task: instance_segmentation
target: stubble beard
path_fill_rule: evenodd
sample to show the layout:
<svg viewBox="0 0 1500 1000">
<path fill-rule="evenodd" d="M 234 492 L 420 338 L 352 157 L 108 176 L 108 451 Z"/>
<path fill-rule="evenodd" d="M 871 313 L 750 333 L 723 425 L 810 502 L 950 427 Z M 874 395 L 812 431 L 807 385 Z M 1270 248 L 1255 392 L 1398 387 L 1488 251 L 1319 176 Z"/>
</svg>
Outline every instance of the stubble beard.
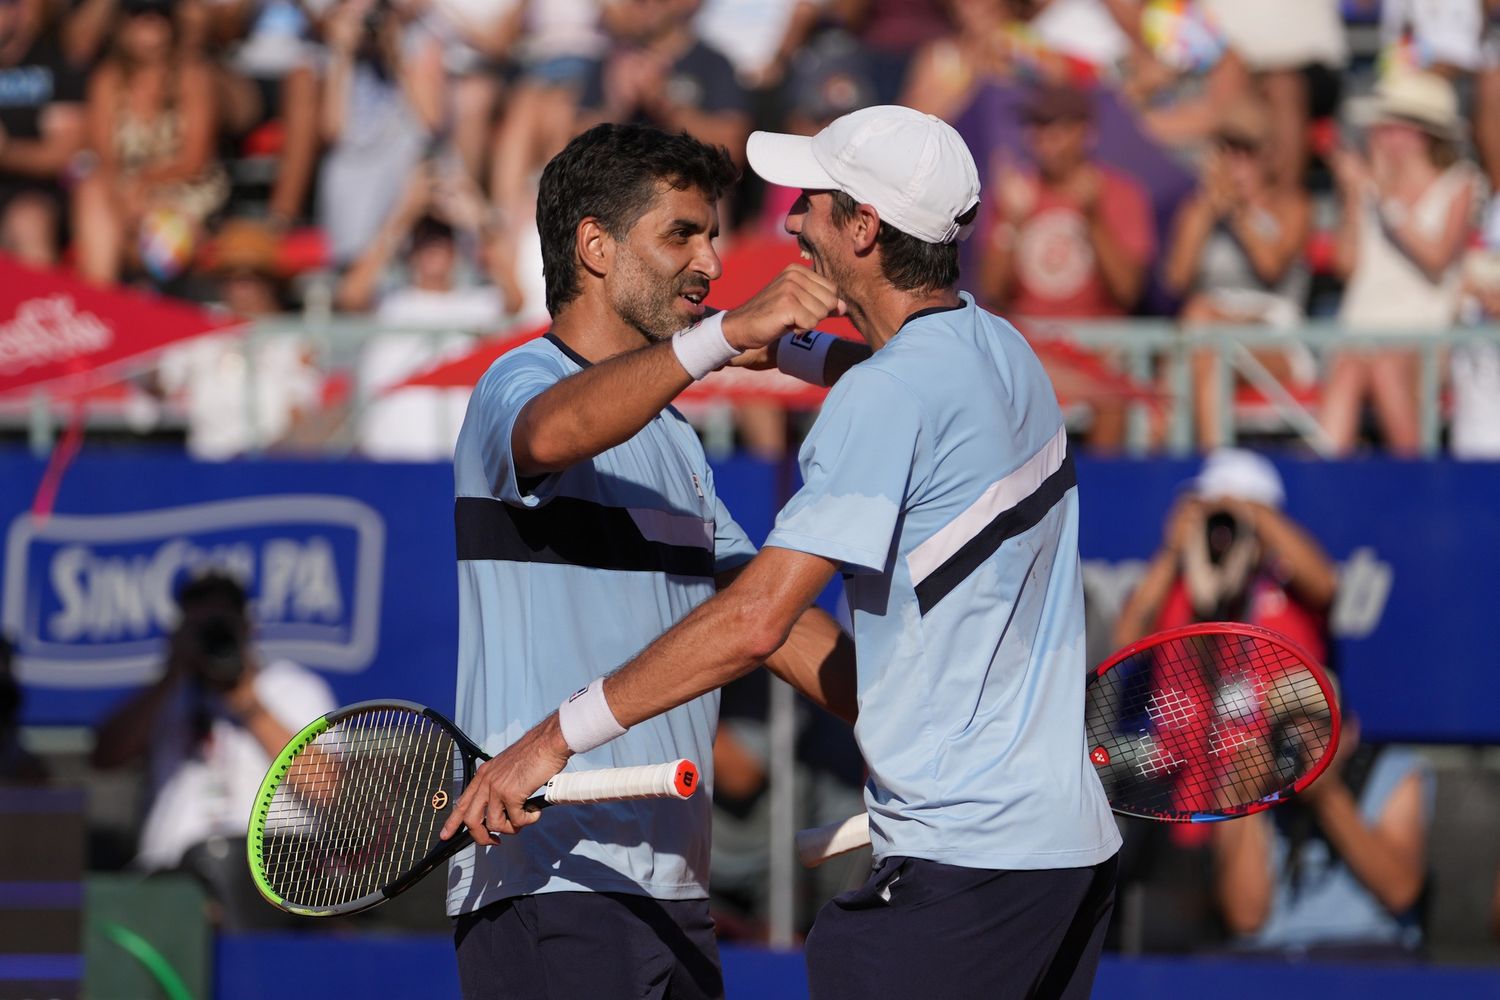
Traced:
<svg viewBox="0 0 1500 1000">
<path fill-rule="evenodd" d="M 653 273 L 628 247 L 618 258 L 623 265 L 620 270 L 620 280 L 616 286 L 618 290 L 610 306 L 626 322 L 637 330 L 648 342 L 655 343 L 669 339 L 686 324 L 676 307 L 681 281 L 664 279 Z"/>
</svg>

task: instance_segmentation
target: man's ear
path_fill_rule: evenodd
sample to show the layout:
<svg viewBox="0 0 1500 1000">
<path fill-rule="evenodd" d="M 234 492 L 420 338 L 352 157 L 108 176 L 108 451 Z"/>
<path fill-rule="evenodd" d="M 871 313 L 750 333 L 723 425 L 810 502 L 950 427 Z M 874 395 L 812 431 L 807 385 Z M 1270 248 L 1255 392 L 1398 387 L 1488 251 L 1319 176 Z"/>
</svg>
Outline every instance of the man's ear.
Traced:
<svg viewBox="0 0 1500 1000">
<path fill-rule="evenodd" d="M 584 268 L 594 275 L 601 278 L 608 274 L 612 266 L 615 248 L 614 240 L 595 217 L 587 217 L 579 223 L 575 232 L 575 250 L 578 258 Z"/>
<path fill-rule="evenodd" d="M 875 246 L 880 224 L 880 219 L 874 207 L 868 204 L 858 204 L 854 215 L 847 225 L 846 230 L 852 243 L 852 249 L 856 255 L 863 255 L 872 251 Z"/>
</svg>

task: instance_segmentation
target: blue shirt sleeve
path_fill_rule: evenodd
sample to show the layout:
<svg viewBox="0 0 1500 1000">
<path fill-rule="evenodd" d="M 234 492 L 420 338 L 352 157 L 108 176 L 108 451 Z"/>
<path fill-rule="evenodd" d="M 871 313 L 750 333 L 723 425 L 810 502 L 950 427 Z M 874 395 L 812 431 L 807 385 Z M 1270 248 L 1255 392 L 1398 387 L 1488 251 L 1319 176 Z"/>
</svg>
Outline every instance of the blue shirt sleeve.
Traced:
<svg viewBox="0 0 1500 1000">
<path fill-rule="evenodd" d="M 538 506 L 548 500 L 558 475 L 520 479 L 516 476 L 512 446 L 513 427 L 521 411 L 529 401 L 568 375 L 562 361 L 520 348 L 503 357 L 477 384 L 470 415 L 477 415 L 484 421 L 481 447 L 485 472 L 493 497 L 511 504 L 529 507 Z"/>
<path fill-rule="evenodd" d="M 857 367 L 844 375 L 830 393 L 799 455 L 805 485 L 780 512 L 766 545 L 806 552 L 839 562 L 846 572 L 884 573 L 892 563 L 900 515 L 921 458 L 923 417 L 919 401 L 907 384 L 877 368 Z"/>
</svg>

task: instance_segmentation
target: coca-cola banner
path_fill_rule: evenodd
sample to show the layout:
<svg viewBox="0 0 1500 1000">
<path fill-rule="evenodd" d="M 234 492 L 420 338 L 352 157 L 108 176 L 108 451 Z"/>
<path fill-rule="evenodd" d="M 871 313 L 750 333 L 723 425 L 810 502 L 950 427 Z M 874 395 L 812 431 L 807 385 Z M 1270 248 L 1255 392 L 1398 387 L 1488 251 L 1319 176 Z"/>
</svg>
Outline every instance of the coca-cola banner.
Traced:
<svg viewBox="0 0 1500 1000">
<path fill-rule="evenodd" d="M 70 272 L 32 269 L 0 255 L 0 396 L 43 384 L 64 381 L 87 384 L 105 370 L 182 340 L 202 335 L 228 325 L 228 321 L 187 304 L 124 289 L 105 289 L 88 285 Z"/>
</svg>

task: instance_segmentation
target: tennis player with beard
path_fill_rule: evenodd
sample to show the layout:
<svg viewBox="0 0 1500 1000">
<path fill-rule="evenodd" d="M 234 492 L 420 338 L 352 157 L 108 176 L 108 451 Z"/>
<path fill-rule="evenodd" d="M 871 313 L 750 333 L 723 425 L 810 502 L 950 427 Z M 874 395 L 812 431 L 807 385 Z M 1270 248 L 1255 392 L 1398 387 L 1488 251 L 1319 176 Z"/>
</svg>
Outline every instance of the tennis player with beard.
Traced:
<svg viewBox="0 0 1500 1000">
<path fill-rule="evenodd" d="M 800 454 L 805 485 L 780 513 L 765 546 L 735 580 L 621 669 L 548 717 L 481 770 L 454 811 L 473 825 L 487 813 L 502 836 L 537 821 L 519 805 L 576 752 L 728 682 L 780 647 L 803 612 L 836 572 L 844 572 L 858 661 L 856 737 L 870 770 L 866 798 L 877 865 L 866 885 L 824 906 L 806 944 L 813 998 L 1087 998 L 1113 901 L 1118 835 L 1102 786 L 1084 754 L 1085 658 L 1076 483 L 1059 405 L 1039 362 L 1016 330 L 957 291 L 959 238 L 978 212 L 978 170 L 957 132 L 936 118 L 901 107 L 874 107 L 848 114 L 811 138 L 755 133 L 747 146 L 750 163 L 768 181 L 804 190 L 786 219 L 819 276 L 831 280 L 872 354 L 837 379 Z M 817 335 L 779 342 L 776 362 L 784 371 L 814 361 L 827 338 Z M 553 824 L 549 816 L 514 839 L 522 842 Z"/>
<path fill-rule="evenodd" d="M 791 330 L 808 329 L 840 307 L 830 282 L 795 266 L 742 308 L 706 318 L 702 300 L 722 267 L 712 244 L 718 230 L 716 202 L 737 174 L 724 150 L 641 125 L 601 125 L 580 135 L 546 166 L 537 206 L 552 332 L 499 358 L 476 385 L 455 452 L 455 520 L 460 609 L 457 723 L 494 753 L 575 692 L 577 769 L 651 764 L 687 756 L 710 782 L 719 695 L 708 690 L 608 743 L 589 750 L 601 723 L 616 735 L 596 683 L 732 579 L 755 551 L 717 496 L 713 476 L 694 430 L 667 404 L 692 381 Z M 723 995 L 718 956 L 707 904 L 711 796 L 702 793 L 685 802 L 643 801 L 571 807 L 529 837 L 484 842 L 452 861 L 448 893 L 463 993 L 468 998 L 697 998 Z M 853 649 L 830 618 L 814 610 L 800 616 L 791 639 L 767 664 L 823 705 L 853 717 Z M 498 809 L 489 822 L 505 827 Z"/>
</svg>

